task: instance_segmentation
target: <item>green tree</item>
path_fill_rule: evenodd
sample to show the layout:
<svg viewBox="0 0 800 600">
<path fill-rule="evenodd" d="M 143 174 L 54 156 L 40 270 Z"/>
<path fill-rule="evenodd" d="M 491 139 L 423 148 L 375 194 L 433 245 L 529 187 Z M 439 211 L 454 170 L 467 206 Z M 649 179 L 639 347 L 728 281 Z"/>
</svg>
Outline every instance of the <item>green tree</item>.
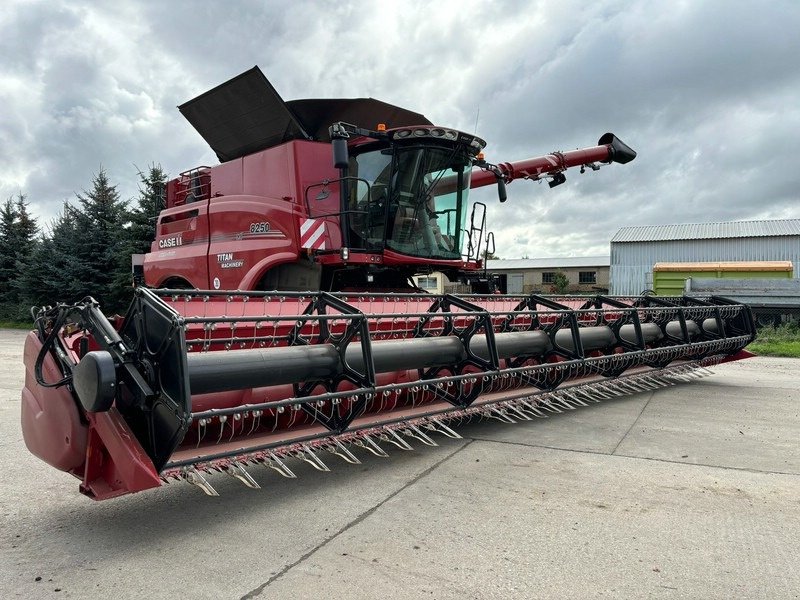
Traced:
<svg viewBox="0 0 800 600">
<path fill-rule="evenodd" d="M 12 198 L 8 198 L 4 204 L 0 208 L 0 303 L 6 303 L 11 300 L 12 286 L 15 274 L 14 270 L 15 256 L 15 248 L 14 244 L 15 236 L 16 208 L 15 204 Z"/>
<path fill-rule="evenodd" d="M 130 211 L 130 226 L 128 232 L 130 254 L 146 253 L 150 251 L 151 242 L 155 239 L 156 227 L 156 222 L 158 215 L 164 208 L 165 187 L 167 176 L 159 164 L 152 164 L 146 172 L 139 171 L 139 196 L 137 200 L 137 206 Z"/>
<path fill-rule="evenodd" d="M 51 224 L 50 232 L 30 258 L 22 284 L 26 299 L 34 304 L 53 304 L 59 301 L 74 302 L 85 296 L 92 296 L 100 302 L 104 311 L 108 313 L 126 308 L 130 297 L 130 285 L 119 285 L 123 273 L 129 273 L 130 267 L 126 226 L 128 222 L 127 203 L 121 200 L 115 186 L 111 183 L 103 169 L 93 177 L 91 189 L 76 195 L 78 201 L 76 207 L 65 202 L 62 213 Z"/>
<path fill-rule="evenodd" d="M 37 242 L 37 236 L 39 232 L 39 227 L 35 218 L 29 213 L 27 199 L 25 195 L 21 193 L 17 195 L 16 206 L 16 211 L 17 219 L 15 228 L 16 232 L 17 256 L 17 261 L 23 260 L 30 254 Z"/>
<path fill-rule="evenodd" d="M 0 319 L 23 320 L 28 318 L 28 309 L 22 305 L 21 278 L 26 268 L 27 262 L 37 243 L 38 226 L 35 218 L 30 215 L 25 194 L 19 193 L 15 199 L 9 198 L 0 208 Z"/>
<path fill-rule="evenodd" d="M 51 305 L 61 301 L 65 302 L 76 301 L 86 293 L 81 278 L 86 269 L 82 258 L 76 255 L 76 250 L 83 242 L 83 237 L 76 227 L 76 210 L 66 202 L 61 213 L 51 223 L 48 231 L 30 253 L 19 279 L 20 296 L 26 306 Z"/>
<path fill-rule="evenodd" d="M 570 282 L 568 278 L 563 272 L 559 271 L 554 274 L 553 287 L 555 293 L 561 294 L 565 294 L 570 284 Z"/>
<path fill-rule="evenodd" d="M 90 295 L 100 302 L 104 311 L 109 312 L 126 308 L 131 296 L 130 284 L 121 285 L 122 281 L 129 281 L 130 264 L 128 234 L 126 228 L 130 222 L 126 202 L 120 199 L 116 186 L 111 184 L 105 171 L 101 169 L 93 178 L 91 190 L 76 195 L 79 205 L 73 210 L 65 211 L 65 215 L 74 215 L 74 226 L 81 241 L 73 251 L 79 270 L 77 279 L 85 295 Z"/>
<path fill-rule="evenodd" d="M 22 297 L 20 279 L 27 268 L 27 264 L 38 243 L 39 226 L 35 218 L 29 212 L 26 196 L 20 192 L 17 197 L 15 205 L 16 215 L 14 230 L 14 246 L 15 250 L 14 263 L 14 275 L 12 283 L 13 294 L 12 301 L 16 303 L 20 302 Z M 27 307 L 22 314 L 28 315 Z"/>
</svg>

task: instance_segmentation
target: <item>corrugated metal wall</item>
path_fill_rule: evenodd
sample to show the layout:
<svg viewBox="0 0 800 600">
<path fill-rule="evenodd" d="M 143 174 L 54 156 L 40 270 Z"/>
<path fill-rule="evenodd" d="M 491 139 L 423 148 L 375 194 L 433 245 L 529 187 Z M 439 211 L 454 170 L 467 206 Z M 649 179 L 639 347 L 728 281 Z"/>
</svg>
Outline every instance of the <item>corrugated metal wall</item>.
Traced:
<svg viewBox="0 0 800 600">
<path fill-rule="evenodd" d="M 652 268 L 656 262 L 757 261 L 791 260 L 794 266 L 794 277 L 800 276 L 800 236 L 778 236 L 769 237 L 662 241 L 646 242 L 611 242 L 610 290 L 613 295 L 638 295 L 644 290 L 652 287 Z"/>
</svg>

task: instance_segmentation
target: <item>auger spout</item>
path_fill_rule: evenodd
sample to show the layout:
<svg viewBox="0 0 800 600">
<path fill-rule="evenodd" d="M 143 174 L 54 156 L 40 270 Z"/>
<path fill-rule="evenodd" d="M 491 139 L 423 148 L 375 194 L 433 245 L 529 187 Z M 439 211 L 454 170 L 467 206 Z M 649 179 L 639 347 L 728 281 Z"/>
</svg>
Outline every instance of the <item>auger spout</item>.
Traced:
<svg viewBox="0 0 800 600">
<path fill-rule="evenodd" d="M 635 159 L 637 153 L 613 134 L 607 133 L 600 137 L 597 146 L 562 152 L 555 152 L 546 155 L 513 162 L 501 162 L 496 165 L 487 165 L 483 168 L 472 172 L 470 187 L 475 188 L 495 184 L 500 177 L 507 184 L 519 178 L 534 180 L 558 176 L 570 168 L 577 167 L 594 169 L 598 168 L 597 163 L 613 163 L 626 164 Z"/>
</svg>

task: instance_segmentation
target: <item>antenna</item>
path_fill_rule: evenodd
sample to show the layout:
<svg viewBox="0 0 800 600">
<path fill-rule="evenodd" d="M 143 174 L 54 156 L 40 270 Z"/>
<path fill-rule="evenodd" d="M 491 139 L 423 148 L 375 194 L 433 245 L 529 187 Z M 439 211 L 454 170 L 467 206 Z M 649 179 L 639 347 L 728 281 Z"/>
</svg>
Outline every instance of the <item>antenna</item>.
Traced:
<svg viewBox="0 0 800 600">
<path fill-rule="evenodd" d="M 475 125 L 474 134 L 477 134 L 478 123 L 480 111 L 480 105 L 479 107 L 478 105 L 476 114 Z"/>
</svg>

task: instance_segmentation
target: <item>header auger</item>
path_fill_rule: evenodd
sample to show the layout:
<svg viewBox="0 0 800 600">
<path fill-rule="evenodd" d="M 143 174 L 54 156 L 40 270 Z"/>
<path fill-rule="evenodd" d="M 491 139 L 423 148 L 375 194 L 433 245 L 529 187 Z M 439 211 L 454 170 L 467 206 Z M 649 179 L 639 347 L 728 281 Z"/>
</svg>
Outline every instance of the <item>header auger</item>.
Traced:
<svg viewBox="0 0 800 600">
<path fill-rule="evenodd" d="M 159 215 L 157 237 L 137 276 L 151 287 L 139 286 L 125 318 L 107 319 L 94 299 L 41 309 L 25 346 L 26 382 L 22 394 L 22 425 L 27 448 L 48 463 L 81 479 L 81 492 L 100 500 L 184 479 L 215 496 L 212 472 L 221 471 L 258 488 L 257 464 L 294 478 L 291 461 L 299 458 L 324 472 L 328 453 L 354 464 L 363 450 L 384 457 L 388 447 L 410 450 L 414 444 L 436 445 L 436 435 L 455 437 L 461 421 L 487 417 L 509 423 L 702 376 L 710 364 L 747 357 L 744 347 L 755 337 L 749 308 L 720 298 L 683 298 L 472 294 L 464 296 L 423 294 L 408 276 L 435 269 L 481 287 L 479 253 L 484 237 L 483 216 L 466 221 L 470 188 L 498 182 L 500 199 L 505 199 L 504 184 L 520 177 L 561 182 L 568 167 L 597 168 L 599 162 L 630 162 L 636 154 L 609 133 L 595 147 L 512 163 L 489 164 L 479 154 L 485 143 L 475 136 L 431 125 L 423 116 L 373 100 L 307 100 L 284 103 L 256 68 L 180 107 L 210 142 L 223 164 L 189 171 L 167 185 L 167 208 Z M 263 115 L 244 102 L 249 98 L 270 106 Z M 393 125 L 368 130 L 366 119 Z"/>
</svg>

